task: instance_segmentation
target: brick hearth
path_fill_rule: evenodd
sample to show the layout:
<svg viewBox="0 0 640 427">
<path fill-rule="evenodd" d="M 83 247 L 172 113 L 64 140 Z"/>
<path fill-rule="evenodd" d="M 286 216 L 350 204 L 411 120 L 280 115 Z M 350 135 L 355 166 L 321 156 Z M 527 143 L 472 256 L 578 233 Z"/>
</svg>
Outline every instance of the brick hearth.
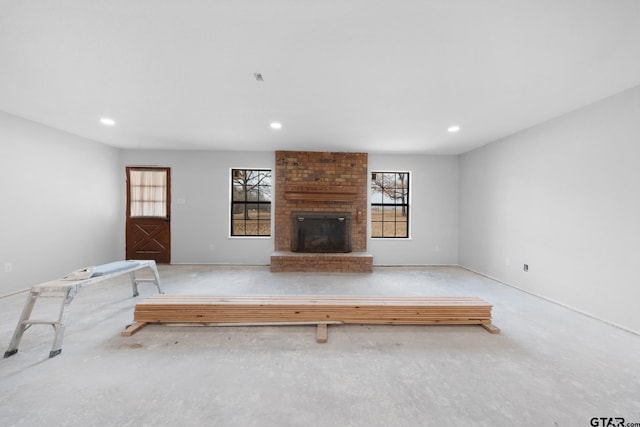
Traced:
<svg viewBox="0 0 640 427">
<path fill-rule="evenodd" d="M 343 272 L 372 272 L 373 257 L 366 252 L 366 247 L 368 176 L 368 157 L 367 153 L 328 152 L 276 151 L 275 168 L 275 222 L 274 231 L 275 251 L 271 258 L 271 271 L 320 271 Z M 290 220 L 292 212 L 309 212 L 324 213 L 347 212 L 352 214 L 351 235 L 351 245 L 353 252 L 347 253 L 315 254 L 291 252 L 291 226 Z"/>
<path fill-rule="evenodd" d="M 372 267 L 373 259 L 372 255 L 363 252 L 339 253 L 298 253 L 287 251 L 273 253 L 271 257 L 271 271 L 276 272 L 372 272 Z"/>
</svg>

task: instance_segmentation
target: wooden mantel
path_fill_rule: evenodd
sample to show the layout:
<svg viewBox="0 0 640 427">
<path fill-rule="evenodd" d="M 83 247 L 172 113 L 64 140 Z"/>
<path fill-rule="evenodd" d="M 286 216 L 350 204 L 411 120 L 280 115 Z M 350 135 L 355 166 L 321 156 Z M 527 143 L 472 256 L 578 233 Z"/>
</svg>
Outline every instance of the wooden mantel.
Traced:
<svg viewBox="0 0 640 427">
<path fill-rule="evenodd" d="M 293 201 L 338 201 L 342 202 L 349 201 L 354 201 L 357 197 L 357 193 L 353 192 L 329 192 L 307 191 L 289 191 L 285 193 L 285 199 Z"/>
<path fill-rule="evenodd" d="M 294 185 L 290 184 L 285 186 L 284 193 L 284 198 L 288 200 L 298 200 L 318 202 L 351 202 L 357 199 L 359 193 L 353 186 L 321 185 Z"/>
</svg>

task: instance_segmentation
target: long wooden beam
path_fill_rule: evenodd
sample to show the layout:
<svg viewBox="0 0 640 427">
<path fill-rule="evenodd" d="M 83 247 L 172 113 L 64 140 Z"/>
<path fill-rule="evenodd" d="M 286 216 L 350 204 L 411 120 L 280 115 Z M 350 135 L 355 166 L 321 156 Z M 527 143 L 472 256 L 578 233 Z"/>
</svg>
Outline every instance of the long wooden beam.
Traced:
<svg viewBox="0 0 640 427">
<path fill-rule="evenodd" d="M 300 324 L 350 323 L 355 324 L 441 325 L 481 325 L 490 333 L 499 333 L 499 329 L 491 324 L 491 315 L 492 305 L 477 297 L 453 296 L 413 296 L 391 297 L 387 296 L 283 295 L 217 296 L 211 295 L 157 295 L 146 299 L 135 306 L 134 320 L 139 323 L 162 323 L 235 325 Z M 319 326 L 317 336 L 318 342 L 325 342 L 326 334 L 326 326 Z"/>
</svg>

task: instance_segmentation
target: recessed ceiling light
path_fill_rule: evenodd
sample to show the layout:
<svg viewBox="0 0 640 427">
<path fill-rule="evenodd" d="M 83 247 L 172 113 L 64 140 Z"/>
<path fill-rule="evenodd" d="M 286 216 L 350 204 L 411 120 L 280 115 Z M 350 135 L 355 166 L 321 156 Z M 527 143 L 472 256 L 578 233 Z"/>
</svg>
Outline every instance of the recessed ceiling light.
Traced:
<svg viewBox="0 0 640 427">
<path fill-rule="evenodd" d="M 448 129 L 447 128 L 448 132 L 453 133 L 458 132 L 460 130 L 460 126 L 454 125 L 452 127 L 451 125 Z"/>
<path fill-rule="evenodd" d="M 278 122 L 272 122 L 270 125 L 271 128 L 274 129 L 280 129 L 282 128 L 282 124 Z"/>
<path fill-rule="evenodd" d="M 104 125 L 111 126 L 115 125 L 115 121 L 113 119 L 106 117 L 102 117 L 100 120 L 100 122 Z"/>
</svg>

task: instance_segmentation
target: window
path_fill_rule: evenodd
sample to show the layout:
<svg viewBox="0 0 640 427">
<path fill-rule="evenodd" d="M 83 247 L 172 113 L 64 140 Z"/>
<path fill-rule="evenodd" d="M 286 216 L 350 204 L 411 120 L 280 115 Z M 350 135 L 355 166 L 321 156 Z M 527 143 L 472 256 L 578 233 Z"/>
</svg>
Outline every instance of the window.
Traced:
<svg viewBox="0 0 640 427">
<path fill-rule="evenodd" d="M 271 236 L 271 200 L 272 178 L 271 170 L 255 169 L 231 169 L 231 236 Z"/>
<path fill-rule="evenodd" d="M 130 217 L 142 218 L 144 217 L 167 218 L 168 187 L 167 185 L 168 179 L 168 170 L 160 168 L 151 169 L 135 168 L 128 168 L 129 180 L 129 201 Z"/>
<path fill-rule="evenodd" d="M 409 172 L 372 172 L 370 184 L 371 192 L 371 238 L 409 238 Z"/>
</svg>

